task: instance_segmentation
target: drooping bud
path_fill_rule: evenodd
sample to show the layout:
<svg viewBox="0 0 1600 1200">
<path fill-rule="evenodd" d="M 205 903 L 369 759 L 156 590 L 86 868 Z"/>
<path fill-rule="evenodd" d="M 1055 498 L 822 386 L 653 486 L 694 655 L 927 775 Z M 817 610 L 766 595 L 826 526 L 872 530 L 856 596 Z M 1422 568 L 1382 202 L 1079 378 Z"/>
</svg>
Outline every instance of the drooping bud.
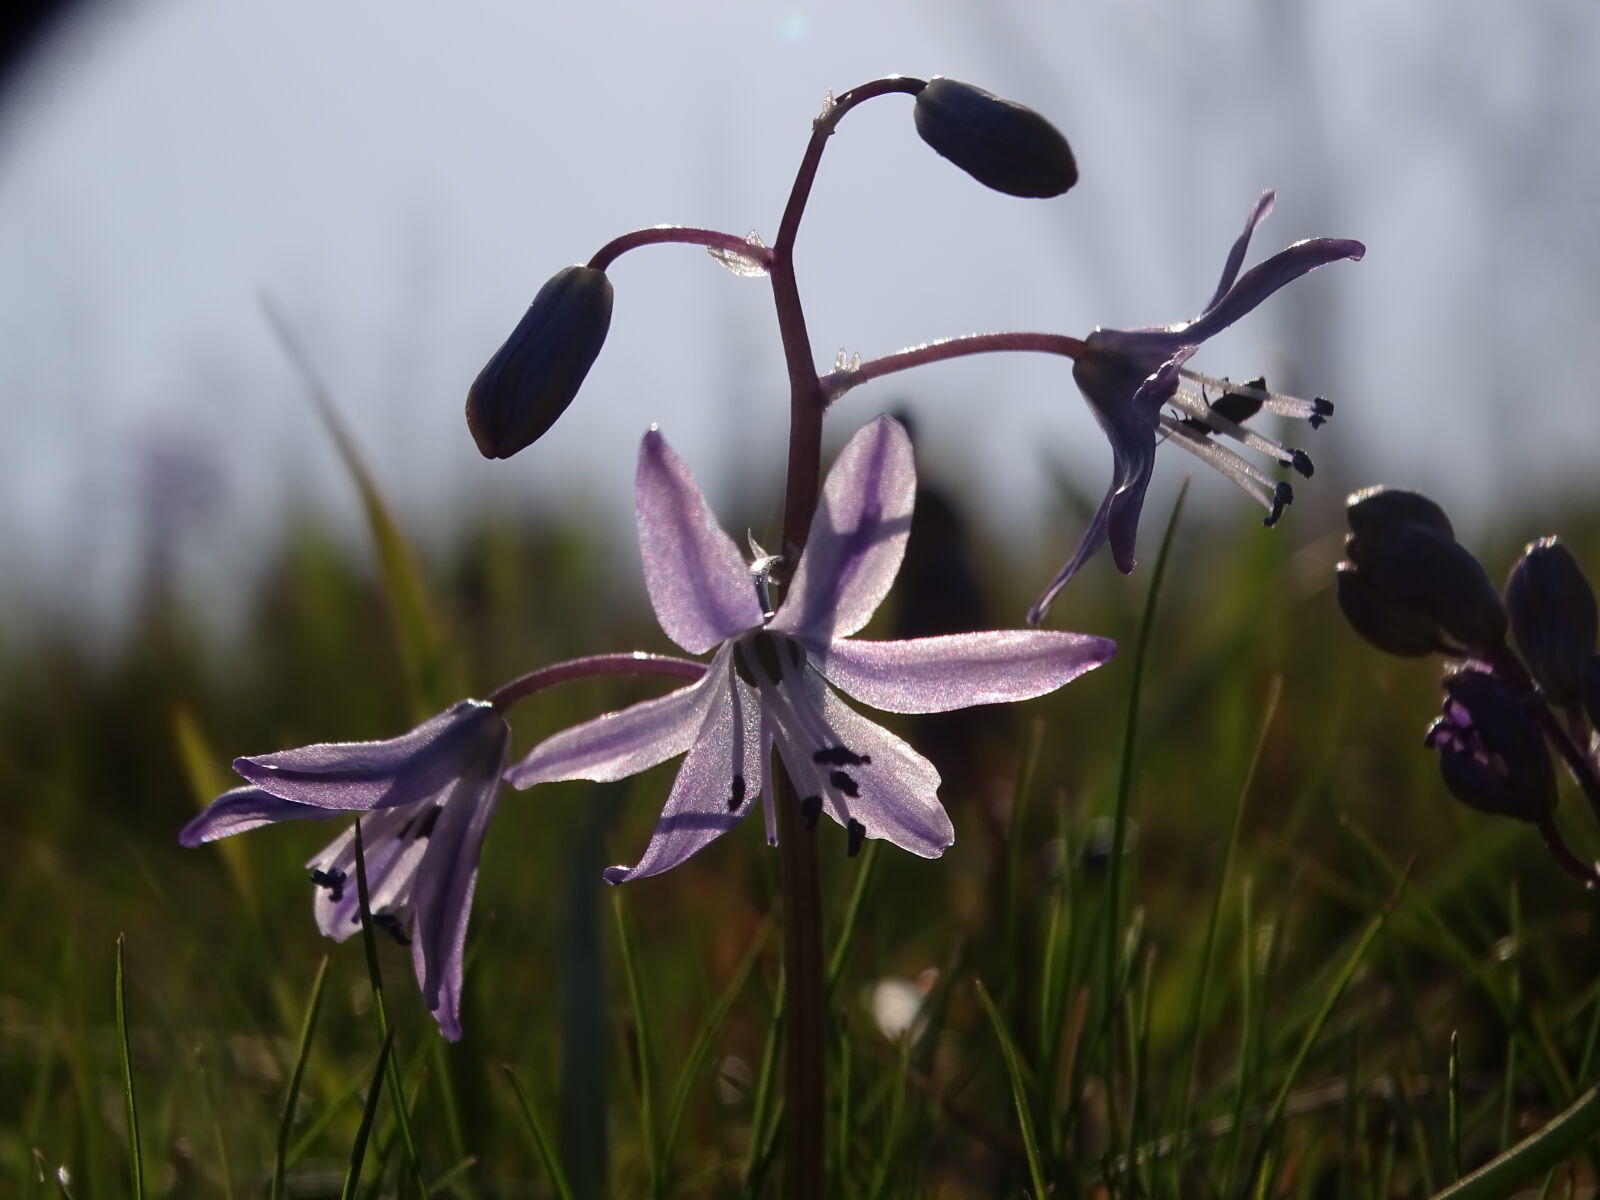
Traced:
<svg viewBox="0 0 1600 1200">
<path fill-rule="evenodd" d="M 1402 657 L 1418 657 L 1427 655 L 1439 648 L 1439 628 L 1424 616 L 1401 604 L 1350 563 L 1340 563 L 1337 570 L 1337 598 L 1341 611 L 1357 633 L 1382 651 Z"/>
<path fill-rule="evenodd" d="M 1361 572 L 1401 604 L 1435 623 L 1447 636 L 1471 650 L 1488 650 L 1503 644 L 1508 619 L 1498 593 L 1478 560 L 1457 542 L 1421 525 L 1396 525 L 1375 537 L 1351 536 L 1345 551 Z"/>
<path fill-rule="evenodd" d="M 614 289 L 603 271 L 584 266 L 571 266 L 557 273 L 540 290 L 508 339 L 490 360 L 470 388 L 466 403 L 467 424 L 480 451 L 487 458 L 509 458 L 542 436 L 570 404 L 603 345 L 611 318 Z"/>
<path fill-rule="evenodd" d="M 1568 708 L 1579 702 L 1579 672 L 1586 655 L 1594 651 L 1597 633 L 1597 610 L 1594 594 L 1572 554 L 1555 537 L 1531 542 L 1509 576 L 1505 596 L 1513 634 L 1535 679 L 1554 703 Z"/>
<path fill-rule="evenodd" d="M 1074 157 L 1067 140 L 1050 122 L 1033 110 L 966 83 L 936 76 L 917 95 L 913 114 L 918 133 L 929 146 L 987 187 L 1017 197 L 1044 198 L 1060 195 L 1073 186 L 1079 177 Z"/>
<path fill-rule="evenodd" d="M 1600 729 L 1600 654 L 1589 653 L 1584 658 L 1579 671 L 1578 689 L 1580 701 L 1590 722 L 1596 729 Z"/>
<path fill-rule="evenodd" d="M 1453 527 L 1443 509 L 1435 502 L 1419 493 L 1376 485 L 1354 493 L 1347 498 L 1347 519 L 1352 532 L 1359 537 L 1371 537 L 1399 525 L 1416 525 L 1433 530 L 1446 538 L 1454 539 Z"/>
<path fill-rule="evenodd" d="M 1481 811 L 1535 822 L 1549 815 L 1557 802 L 1555 775 L 1545 740 L 1518 695 L 1496 676 L 1477 670 L 1463 670 L 1446 677 L 1444 711 L 1429 730 L 1424 744 L 1440 752 L 1440 771 L 1449 790 L 1461 801 Z"/>
</svg>

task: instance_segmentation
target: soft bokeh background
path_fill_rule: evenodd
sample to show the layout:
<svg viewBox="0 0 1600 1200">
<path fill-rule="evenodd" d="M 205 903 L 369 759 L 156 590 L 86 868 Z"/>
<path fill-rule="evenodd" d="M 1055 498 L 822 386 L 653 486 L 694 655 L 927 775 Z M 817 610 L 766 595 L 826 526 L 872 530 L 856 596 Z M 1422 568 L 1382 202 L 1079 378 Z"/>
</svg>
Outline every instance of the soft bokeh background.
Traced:
<svg viewBox="0 0 1600 1200">
<path fill-rule="evenodd" d="M 490 465 L 479 460 L 461 424 L 464 389 L 546 276 L 630 227 L 673 221 L 772 234 L 807 127 L 824 94 L 888 71 L 954 74 L 1031 104 L 1055 120 L 1076 145 L 1084 182 L 1055 202 L 1020 202 L 986 192 L 925 149 L 898 98 L 855 113 L 829 148 L 799 252 L 817 354 L 843 347 L 869 356 L 933 337 L 1008 326 L 1064 331 L 1185 319 L 1201 305 L 1251 201 L 1267 185 L 1281 196 L 1256 255 L 1316 233 L 1365 238 L 1367 261 L 1319 273 L 1206 350 L 1198 367 L 1336 398 L 1338 419 L 1309 443 L 1322 467 L 1280 537 L 1327 520 L 1347 483 L 1385 480 L 1427 487 L 1468 518 L 1592 486 L 1594 438 L 1573 423 L 1592 406 L 1590 285 L 1600 268 L 1596 221 L 1600 21 L 1585 3 L 1104 4 L 1044 2 L 451 4 L 83 0 L 13 77 L 0 108 L 0 396 L 0 611 L 13 634 L 48 616 L 120 618 L 152 556 L 165 554 L 212 624 L 226 629 L 291 504 L 333 517 L 358 547 L 356 502 L 258 312 L 265 291 L 297 322 L 408 525 L 437 545 L 470 506 L 603 515 L 625 588 L 637 588 L 625 529 L 635 436 L 660 421 L 718 496 L 742 485 L 768 495 L 781 461 L 782 379 L 768 294 L 685 247 L 644 250 L 616 266 L 616 323 L 581 400 L 533 455 Z M 1090 494 L 1104 486 L 1110 456 L 1060 362 L 1020 356 L 947 365 L 855 393 L 841 427 L 910 396 L 929 458 L 963 483 L 985 525 L 1063 554 L 1076 532 L 1039 502 L 1055 460 Z M 1196 499 L 1252 529 L 1258 513 L 1222 482 L 1207 478 Z"/>
</svg>

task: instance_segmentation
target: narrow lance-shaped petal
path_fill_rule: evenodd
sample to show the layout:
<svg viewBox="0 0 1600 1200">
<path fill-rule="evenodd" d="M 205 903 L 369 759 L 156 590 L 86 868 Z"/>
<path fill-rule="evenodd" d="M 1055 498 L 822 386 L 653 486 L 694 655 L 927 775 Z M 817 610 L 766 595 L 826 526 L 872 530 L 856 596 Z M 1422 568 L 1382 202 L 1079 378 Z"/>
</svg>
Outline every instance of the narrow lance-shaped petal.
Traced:
<svg viewBox="0 0 1600 1200">
<path fill-rule="evenodd" d="M 653 609 L 664 632 L 683 649 L 696 655 L 763 620 L 754 583 L 736 545 L 717 523 L 686 466 L 654 428 L 642 440 L 636 479 L 636 507 L 645 579 Z"/>
</svg>

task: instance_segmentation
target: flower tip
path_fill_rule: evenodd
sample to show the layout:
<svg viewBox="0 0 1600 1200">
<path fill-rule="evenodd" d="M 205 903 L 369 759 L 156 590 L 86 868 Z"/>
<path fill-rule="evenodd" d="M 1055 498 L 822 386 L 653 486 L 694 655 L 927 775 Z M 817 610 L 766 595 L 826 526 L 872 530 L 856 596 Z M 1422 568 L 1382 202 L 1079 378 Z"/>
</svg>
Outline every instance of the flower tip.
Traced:
<svg viewBox="0 0 1600 1200">
<path fill-rule="evenodd" d="M 618 865 L 605 868 L 602 874 L 604 881 L 611 886 L 617 886 L 625 882 L 631 874 L 631 869 L 623 866 Z"/>
</svg>

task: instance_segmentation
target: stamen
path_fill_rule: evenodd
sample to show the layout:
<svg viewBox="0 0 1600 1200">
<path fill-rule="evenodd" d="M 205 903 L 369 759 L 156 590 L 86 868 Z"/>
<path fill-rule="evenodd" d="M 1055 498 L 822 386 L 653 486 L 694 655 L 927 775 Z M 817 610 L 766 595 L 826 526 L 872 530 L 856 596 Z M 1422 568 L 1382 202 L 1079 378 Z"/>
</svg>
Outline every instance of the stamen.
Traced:
<svg viewBox="0 0 1600 1200">
<path fill-rule="evenodd" d="M 1313 412 L 1307 419 L 1313 429 L 1320 428 L 1333 413 L 1334 409 L 1332 402 L 1320 397 L 1316 397 L 1310 402 L 1313 407 Z"/>
<path fill-rule="evenodd" d="M 818 795 L 811 795 L 800 801 L 800 809 L 807 830 L 814 830 L 822 812 L 822 798 Z"/>
<path fill-rule="evenodd" d="M 866 835 L 866 829 L 864 825 L 853 817 L 847 824 L 847 834 L 848 840 L 847 857 L 854 857 L 859 854 Z"/>
<path fill-rule="evenodd" d="M 858 755 L 843 746 L 820 749 L 813 754 L 813 761 L 821 765 L 848 766 L 866 765 L 872 763 L 870 756 Z"/>
<path fill-rule="evenodd" d="M 398 945 L 407 946 L 411 944 L 409 937 L 405 934 L 400 920 L 395 914 L 385 911 L 381 911 L 371 914 L 374 927 L 388 934 Z"/>
<path fill-rule="evenodd" d="M 1293 501 L 1293 494 L 1292 489 L 1286 481 L 1279 481 L 1276 486 L 1272 500 L 1272 505 L 1270 513 L 1263 521 L 1264 526 L 1270 528 L 1274 526 L 1280 518 L 1285 507 Z"/>
<path fill-rule="evenodd" d="M 1273 494 L 1278 482 L 1243 457 L 1168 416 L 1162 416 L 1161 425 L 1170 434 L 1172 443 L 1201 459 L 1228 477 L 1264 507 L 1270 509 L 1273 503 Z"/>
<path fill-rule="evenodd" d="M 1294 469 L 1305 478 L 1310 478 L 1314 472 L 1314 466 L 1310 458 L 1303 450 L 1294 449 L 1291 464 Z"/>
<path fill-rule="evenodd" d="M 746 794 L 746 782 L 743 774 L 735 774 L 732 780 L 731 794 L 728 804 L 729 811 L 737 811 L 744 802 Z"/>
<path fill-rule="evenodd" d="M 348 875 L 335 867 L 325 871 L 314 867 L 310 872 L 309 878 L 314 885 L 328 890 L 330 901 L 336 904 L 342 900 Z"/>
<path fill-rule="evenodd" d="M 833 770 L 829 776 L 829 782 L 845 796 L 852 799 L 859 798 L 860 792 L 859 786 L 852 776 L 841 770 Z"/>
</svg>

